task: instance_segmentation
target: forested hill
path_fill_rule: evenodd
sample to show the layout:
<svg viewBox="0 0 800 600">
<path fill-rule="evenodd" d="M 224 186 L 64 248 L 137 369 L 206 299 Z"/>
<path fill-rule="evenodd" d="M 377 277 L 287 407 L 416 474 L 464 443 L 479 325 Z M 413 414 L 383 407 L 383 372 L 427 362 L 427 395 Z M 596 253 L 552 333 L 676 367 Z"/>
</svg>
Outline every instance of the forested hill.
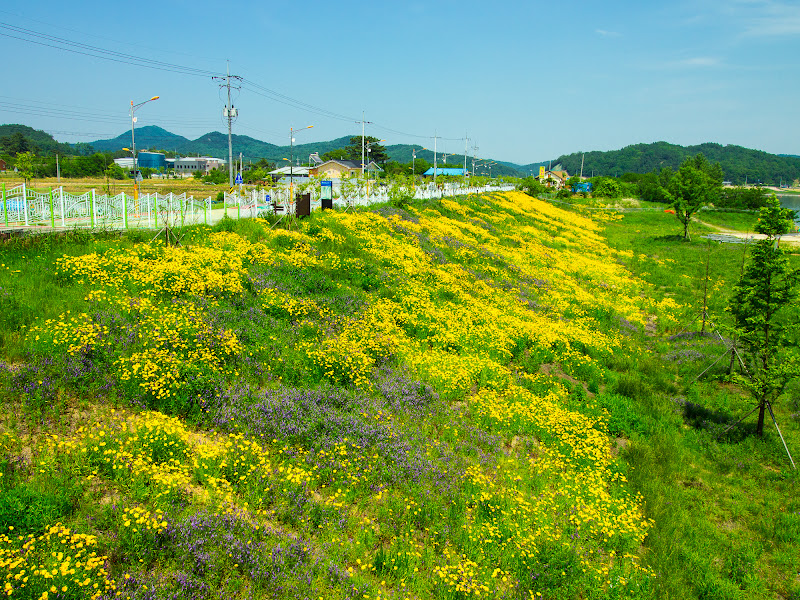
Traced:
<svg viewBox="0 0 800 600">
<path fill-rule="evenodd" d="M 0 128 L 0 149 L 13 154 L 29 151 L 48 154 L 66 154 L 74 152 L 71 145 L 66 143 L 61 143 L 55 140 L 51 134 L 22 124 L 2 124 Z"/>
<path fill-rule="evenodd" d="M 677 169 L 685 158 L 701 153 L 712 162 L 719 162 L 723 168 L 725 179 L 737 184 L 748 182 L 770 184 L 789 183 L 800 178 L 800 157 L 777 155 L 733 145 L 722 145 L 714 143 L 707 143 L 686 147 L 665 142 L 631 145 L 616 151 L 594 151 L 585 153 L 583 169 L 584 176 L 598 175 L 619 176 L 626 172 L 645 173 L 666 167 Z M 577 152 L 567 155 L 563 155 L 554 160 L 553 165 L 560 163 L 570 174 L 580 173 L 582 153 Z"/>
</svg>

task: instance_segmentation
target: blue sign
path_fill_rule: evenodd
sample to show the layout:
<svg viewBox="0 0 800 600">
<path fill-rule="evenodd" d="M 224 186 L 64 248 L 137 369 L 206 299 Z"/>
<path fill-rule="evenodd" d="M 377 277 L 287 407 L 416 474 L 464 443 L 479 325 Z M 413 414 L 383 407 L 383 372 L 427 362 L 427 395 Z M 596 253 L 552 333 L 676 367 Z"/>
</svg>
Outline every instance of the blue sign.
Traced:
<svg viewBox="0 0 800 600">
<path fill-rule="evenodd" d="M 321 200 L 332 200 L 332 181 L 328 180 L 324 180 L 320 182 L 321 186 Z"/>
<path fill-rule="evenodd" d="M 236 184 L 239 185 L 243 184 L 243 181 L 241 173 L 237 173 L 235 181 Z"/>
<path fill-rule="evenodd" d="M 271 196 L 269 194 L 265 194 L 265 203 L 269 203 L 271 200 Z"/>
</svg>

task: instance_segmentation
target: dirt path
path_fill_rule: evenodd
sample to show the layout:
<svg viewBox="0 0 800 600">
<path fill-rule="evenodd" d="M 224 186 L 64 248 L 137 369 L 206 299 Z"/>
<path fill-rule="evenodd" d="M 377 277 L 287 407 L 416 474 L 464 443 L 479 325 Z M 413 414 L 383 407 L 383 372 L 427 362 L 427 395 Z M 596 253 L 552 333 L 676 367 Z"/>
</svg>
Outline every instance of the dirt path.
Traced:
<svg viewBox="0 0 800 600">
<path fill-rule="evenodd" d="M 693 221 L 716 231 L 716 233 L 705 235 L 710 239 L 717 241 L 732 243 L 743 243 L 746 241 L 766 239 L 767 235 L 755 233 L 748 233 L 735 230 L 729 229 L 705 222 L 695 218 Z M 791 233 L 780 236 L 780 243 L 792 246 L 800 246 L 800 233 Z"/>
</svg>

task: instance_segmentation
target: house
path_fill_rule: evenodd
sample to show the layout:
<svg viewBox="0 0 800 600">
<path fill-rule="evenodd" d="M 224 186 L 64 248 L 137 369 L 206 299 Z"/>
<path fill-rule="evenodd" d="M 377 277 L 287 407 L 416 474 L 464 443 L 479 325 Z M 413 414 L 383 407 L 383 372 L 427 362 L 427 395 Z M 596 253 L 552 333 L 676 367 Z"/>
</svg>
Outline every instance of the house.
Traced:
<svg viewBox="0 0 800 600">
<path fill-rule="evenodd" d="M 542 176 L 541 172 L 536 178 L 542 185 L 559 190 L 565 187 L 566 183 L 569 178 L 568 172 L 564 170 L 546 170 Z"/>
<path fill-rule="evenodd" d="M 468 175 L 468 171 L 466 171 L 462 168 L 441 168 L 437 167 L 435 170 L 436 176 L 463 176 Z M 434 174 L 434 168 L 432 167 L 423 173 L 423 176 L 428 176 L 432 177 Z"/>
<path fill-rule="evenodd" d="M 310 168 L 303 166 L 283 166 L 267 173 L 272 177 L 273 181 L 276 181 L 285 177 L 291 177 L 292 180 L 301 179 L 308 179 Z"/>
<path fill-rule="evenodd" d="M 344 175 L 349 176 L 360 176 L 362 169 L 362 163 L 358 161 L 338 159 L 333 159 L 310 168 L 309 174 L 317 177 L 332 178 L 340 178 Z M 372 160 L 364 169 L 366 172 L 371 174 L 383 170 Z"/>
<path fill-rule="evenodd" d="M 7 163 L 2 159 L 0 159 L 0 171 L 6 171 L 7 169 Z"/>
</svg>

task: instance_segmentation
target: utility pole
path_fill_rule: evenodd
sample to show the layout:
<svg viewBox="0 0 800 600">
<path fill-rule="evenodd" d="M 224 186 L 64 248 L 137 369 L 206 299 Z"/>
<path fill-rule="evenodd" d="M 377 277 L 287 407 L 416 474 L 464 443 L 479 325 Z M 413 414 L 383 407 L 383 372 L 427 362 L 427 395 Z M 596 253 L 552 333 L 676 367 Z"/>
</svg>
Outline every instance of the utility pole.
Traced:
<svg viewBox="0 0 800 600">
<path fill-rule="evenodd" d="M 469 139 L 467 136 L 467 132 L 465 132 L 465 144 L 464 165 L 464 176 L 468 175 L 467 174 L 467 161 L 468 143 Z"/>
<path fill-rule="evenodd" d="M 434 183 L 436 182 L 437 174 L 437 138 L 436 131 L 435 129 L 434 142 L 434 180 L 433 178 Z"/>
<path fill-rule="evenodd" d="M 59 161 L 59 156 L 57 152 L 56 157 L 57 176 L 57 180 L 60 186 L 61 182 L 60 170 Z"/>
<path fill-rule="evenodd" d="M 582 175 L 584 164 L 584 159 L 585 153 L 582 153 L 582 158 L 580 171 L 580 175 L 579 179 L 582 180 Z"/>
<path fill-rule="evenodd" d="M 220 88 L 227 87 L 227 103 L 223 111 L 223 116 L 227 118 L 228 122 L 229 176 L 229 186 L 233 187 L 234 182 L 233 167 L 232 138 L 232 122 L 234 118 L 238 117 L 238 110 L 232 106 L 231 97 L 231 88 L 238 90 L 242 88 L 238 85 L 232 84 L 232 80 L 239 82 L 243 79 L 239 76 L 230 76 L 229 61 L 227 62 L 227 73 L 225 77 L 220 77 L 214 76 L 212 79 L 220 82 Z"/>
</svg>

